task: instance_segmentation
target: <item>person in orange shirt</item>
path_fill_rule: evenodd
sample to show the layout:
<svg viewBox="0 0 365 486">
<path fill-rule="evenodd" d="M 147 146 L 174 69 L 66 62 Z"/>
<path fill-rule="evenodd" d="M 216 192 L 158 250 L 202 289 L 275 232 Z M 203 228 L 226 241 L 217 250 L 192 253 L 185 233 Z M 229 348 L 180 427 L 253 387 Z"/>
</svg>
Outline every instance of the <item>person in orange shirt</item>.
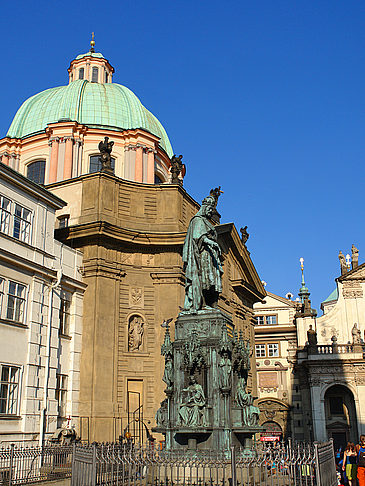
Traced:
<svg viewBox="0 0 365 486">
<path fill-rule="evenodd" d="M 361 435 L 360 438 L 360 442 L 361 443 L 356 446 L 357 458 L 357 477 L 359 482 L 359 486 L 365 486 L 365 435 Z"/>
</svg>

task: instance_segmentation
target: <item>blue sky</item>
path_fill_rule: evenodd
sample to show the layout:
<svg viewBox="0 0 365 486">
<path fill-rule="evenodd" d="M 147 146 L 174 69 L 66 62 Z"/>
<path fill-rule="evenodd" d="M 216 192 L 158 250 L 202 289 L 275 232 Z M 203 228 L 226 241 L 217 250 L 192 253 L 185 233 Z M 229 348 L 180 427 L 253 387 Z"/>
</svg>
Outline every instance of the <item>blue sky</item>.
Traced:
<svg viewBox="0 0 365 486">
<path fill-rule="evenodd" d="M 333 289 L 339 272 L 338 253 L 340 249 L 346 254 L 354 242 L 360 251 L 360 263 L 365 262 L 365 235 L 363 194 L 364 168 L 364 150 L 365 2 L 351 0 L 251 1 L 113 1 L 41 1 L 34 3 L 22 1 L 8 2 L 1 20 L 1 46 L 3 63 L 0 99 L 0 136 L 4 136 L 17 109 L 26 98 L 42 90 L 67 83 L 67 66 L 75 56 L 88 50 L 91 31 L 95 31 L 96 49 L 104 54 L 116 69 L 114 81 L 129 87 L 165 126 L 176 153 L 183 154 L 187 169 L 185 188 L 199 202 L 213 186 L 221 185 L 224 192 L 219 203 L 223 222 L 234 221 L 238 229 L 247 224 L 250 235 L 248 246 L 255 265 L 268 290 L 283 295 L 290 291 L 296 294 L 300 285 L 299 257 L 304 257 L 306 281 L 311 291 L 312 302 L 317 308 Z"/>
</svg>

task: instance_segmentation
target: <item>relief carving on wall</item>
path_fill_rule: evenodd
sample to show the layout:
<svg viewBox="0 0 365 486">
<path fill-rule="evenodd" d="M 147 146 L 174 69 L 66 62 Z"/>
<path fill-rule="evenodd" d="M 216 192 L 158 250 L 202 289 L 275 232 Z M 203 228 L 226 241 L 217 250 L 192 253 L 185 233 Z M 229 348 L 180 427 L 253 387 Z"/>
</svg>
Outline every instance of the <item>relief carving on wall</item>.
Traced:
<svg viewBox="0 0 365 486">
<path fill-rule="evenodd" d="M 357 385 L 365 385 L 365 375 L 356 375 L 355 377 L 355 381 Z"/>
<path fill-rule="evenodd" d="M 346 299 L 357 298 L 361 298 L 363 297 L 363 293 L 360 282 L 354 281 L 350 281 L 348 282 L 344 282 L 343 285 L 343 297 Z"/>
<path fill-rule="evenodd" d="M 136 351 L 141 350 L 143 342 L 144 326 L 144 321 L 142 317 L 138 315 L 133 315 L 129 318 L 128 325 L 128 351 Z"/>
<path fill-rule="evenodd" d="M 155 256 L 152 254 L 143 254 L 142 257 L 142 266 L 154 266 L 155 264 Z"/>
<path fill-rule="evenodd" d="M 144 306 L 144 295 L 143 288 L 141 287 L 130 287 L 129 296 L 129 304 L 130 308 L 143 308 Z"/>
</svg>

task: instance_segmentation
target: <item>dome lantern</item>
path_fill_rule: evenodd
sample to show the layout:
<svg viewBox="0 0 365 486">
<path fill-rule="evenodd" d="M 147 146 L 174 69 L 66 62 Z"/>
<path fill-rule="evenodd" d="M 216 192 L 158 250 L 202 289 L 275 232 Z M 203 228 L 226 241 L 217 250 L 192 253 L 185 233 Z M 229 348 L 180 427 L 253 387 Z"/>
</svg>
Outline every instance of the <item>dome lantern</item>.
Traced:
<svg viewBox="0 0 365 486">
<path fill-rule="evenodd" d="M 90 43 L 90 49 L 87 53 L 79 55 L 70 63 L 70 67 L 68 68 L 69 78 L 69 83 L 80 79 L 101 84 L 112 83 L 112 74 L 114 73 L 114 69 L 101 53 L 95 52 L 95 48 L 94 31 L 92 34 L 92 39 Z"/>
</svg>

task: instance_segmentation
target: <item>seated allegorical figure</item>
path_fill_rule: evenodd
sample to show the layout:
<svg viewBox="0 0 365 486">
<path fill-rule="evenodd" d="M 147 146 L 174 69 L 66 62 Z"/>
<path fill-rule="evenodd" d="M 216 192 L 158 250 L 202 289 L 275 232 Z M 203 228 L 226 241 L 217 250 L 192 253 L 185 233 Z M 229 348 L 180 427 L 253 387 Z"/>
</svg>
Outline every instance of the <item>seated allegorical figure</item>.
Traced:
<svg viewBox="0 0 365 486">
<path fill-rule="evenodd" d="M 181 391 L 187 392 L 188 396 L 186 401 L 180 405 L 179 415 L 180 423 L 185 426 L 192 427 L 207 426 L 206 413 L 206 400 L 202 386 L 198 384 L 194 376 L 191 376 L 190 379 L 189 386 Z"/>
<path fill-rule="evenodd" d="M 251 426 L 255 426 L 258 424 L 260 412 L 259 408 L 253 405 L 253 398 L 251 394 L 246 392 L 246 381 L 244 377 L 240 377 L 239 380 L 236 393 L 236 401 L 238 405 L 242 408 L 242 413 L 243 421 L 244 425 Z"/>
</svg>

